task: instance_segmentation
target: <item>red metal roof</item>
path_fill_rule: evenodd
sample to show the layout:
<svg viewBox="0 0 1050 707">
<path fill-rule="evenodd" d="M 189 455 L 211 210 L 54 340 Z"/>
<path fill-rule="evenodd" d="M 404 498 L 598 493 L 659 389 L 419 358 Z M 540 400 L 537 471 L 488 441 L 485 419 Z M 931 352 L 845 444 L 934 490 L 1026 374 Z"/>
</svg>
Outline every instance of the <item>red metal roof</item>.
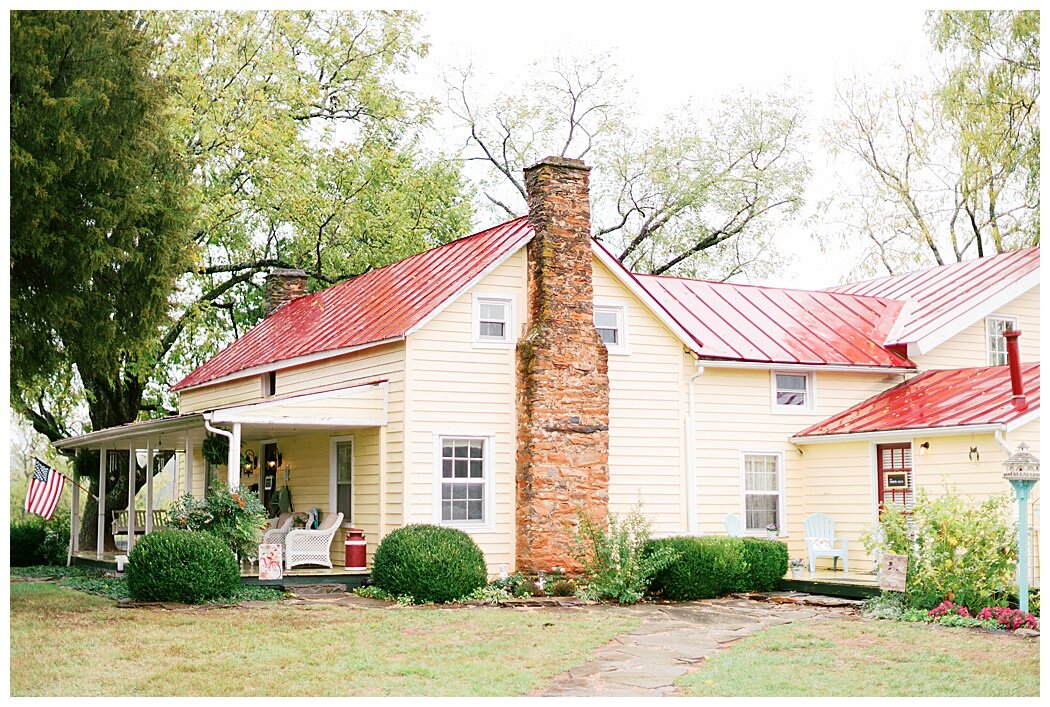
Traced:
<svg viewBox="0 0 1050 707">
<path fill-rule="evenodd" d="M 488 269 L 529 240 L 534 233 L 525 216 L 411 257 L 293 301 L 260 323 L 199 367 L 172 388 L 178 390 L 198 385 L 245 370 L 306 355 L 362 346 L 401 337 Z"/>
<path fill-rule="evenodd" d="M 796 437 L 805 437 L 880 432 L 898 430 L 958 427 L 1007 423 L 1039 409 L 1040 395 L 1040 364 L 1036 362 L 1021 366 L 1028 407 L 1019 410 L 1012 405 L 1012 392 L 1009 366 L 1004 366 L 930 371 L 917 376 L 800 432 Z"/>
<path fill-rule="evenodd" d="M 937 267 L 901 275 L 830 287 L 829 291 L 894 299 L 911 303 L 904 310 L 905 319 L 889 345 L 914 342 L 950 323 L 961 314 L 1016 284 L 1019 279 L 1039 269 L 1039 247 L 1033 248 Z"/>
<path fill-rule="evenodd" d="M 886 367 L 914 367 L 914 364 L 883 346 L 902 305 L 892 300 L 826 292 L 713 282 L 660 276 L 636 275 L 639 282 L 670 314 L 702 344 L 701 358 L 765 363 Z"/>
</svg>

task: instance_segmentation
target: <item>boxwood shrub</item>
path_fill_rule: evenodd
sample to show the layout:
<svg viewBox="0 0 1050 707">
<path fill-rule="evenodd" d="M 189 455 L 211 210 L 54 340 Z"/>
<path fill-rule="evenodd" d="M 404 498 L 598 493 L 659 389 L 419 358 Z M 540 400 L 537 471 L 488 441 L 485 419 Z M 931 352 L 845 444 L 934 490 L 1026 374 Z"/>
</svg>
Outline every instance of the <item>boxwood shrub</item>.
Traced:
<svg viewBox="0 0 1050 707">
<path fill-rule="evenodd" d="M 780 541 L 758 538 L 743 538 L 744 558 L 749 566 L 749 570 L 746 583 L 738 591 L 771 591 L 777 588 L 779 582 L 787 572 L 789 557 L 786 544 Z"/>
<path fill-rule="evenodd" d="M 134 599 L 142 601 L 168 601 L 194 604 L 232 596 L 240 585 L 239 567 L 231 549 L 217 537 L 205 533 L 180 530 L 162 530 L 145 535 L 131 551 L 126 571 L 128 590 Z"/>
<path fill-rule="evenodd" d="M 418 603 L 445 603 L 461 598 L 486 584 L 487 572 L 483 553 L 471 537 L 461 530 L 425 524 L 414 524 L 395 530 L 382 540 L 373 558 L 372 579 L 374 584 L 395 597 L 410 596 Z"/>
<path fill-rule="evenodd" d="M 49 522 L 38 516 L 30 516 L 10 524 L 10 567 L 24 567 L 42 565 L 66 565 L 69 537 L 69 511 L 58 510 Z"/>
<path fill-rule="evenodd" d="M 668 567 L 656 574 L 649 589 L 667 599 L 679 601 L 712 598 L 737 590 L 748 583 L 749 566 L 745 556 L 743 539 L 724 537 L 699 537 L 679 536 L 649 541 L 647 549 L 651 552 L 660 547 L 668 546 L 679 552 L 679 559 Z"/>
</svg>

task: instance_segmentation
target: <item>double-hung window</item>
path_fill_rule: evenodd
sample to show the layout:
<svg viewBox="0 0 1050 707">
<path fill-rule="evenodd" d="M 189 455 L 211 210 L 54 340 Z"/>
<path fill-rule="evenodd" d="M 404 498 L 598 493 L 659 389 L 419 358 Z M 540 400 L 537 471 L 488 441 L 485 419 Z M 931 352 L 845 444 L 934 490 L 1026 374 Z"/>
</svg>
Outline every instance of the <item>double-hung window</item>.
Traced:
<svg viewBox="0 0 1050 707">
<path fill-rule="evenodd" d="M 594 323 L 599 337 L 611 353 L 627 353 L 627 347 L 625 319 L 625 306 L 595 305 L 593 311 Z"/>
<path fill-rule="evenodd" d="M 330 471 L 331 475 L 330 484 L 330 511 L 336 513 L 343 512 L 343 522 L 348 523 L 352 522 L 352 511 L 353 441 L 352 437 L 335 437 L 330 439 Z"/>
<path fill-rule="evenodd" d="M 744 453 L 743 458 L 743 486 L 745 526 L 747 531 L 764 531 L 768 526 L 773 525 L 782 530 L 781 513 L 782 503 L 781 476 L 780 472 L 781 456 L 775 453 Z"/>
<path fill-rule="evenodd" d="M 774 409 L 786 411 L 804 411 L 813 409 L 813 379 L 811 373 L 797 373 L 773 372 L 773 401 Z"/>
<path fill-rule="evenodd" d="M 484 437 L 462 437 L 442 436 L 439 443 L 440 465 L 440 519 L 442 523 L 484 524 L 488 521 L 486 508 L 488 475 L 487 462 L 489 439 Z"/>
<path fill-rule="evenodd" d="M 993 366 L 1004 365 L 1008 364 L 1006 341 L 1002 332 L 1017 328 L 1017 321 L 1015 317 L 995 316 L 988 316 L 986 320 L 986 324 L 988 355 L 988 365 Z"/>
<path fill-rule="evenodd" d="M 506 346 L 513 345 L 513 308 L 511 299 L 485 296 L 476 296 L 473 302 L 474 338 L 475 344 L 485 345 Z"/>
</svg>

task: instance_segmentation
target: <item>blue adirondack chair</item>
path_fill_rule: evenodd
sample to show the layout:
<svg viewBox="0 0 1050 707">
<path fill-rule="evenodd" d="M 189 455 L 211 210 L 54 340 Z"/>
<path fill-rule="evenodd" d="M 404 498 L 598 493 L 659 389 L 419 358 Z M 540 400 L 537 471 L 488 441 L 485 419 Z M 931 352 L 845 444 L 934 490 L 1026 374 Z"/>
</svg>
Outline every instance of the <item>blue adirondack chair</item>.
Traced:
<svg viewBox="0 0 1050 707">
<path fill-rule="evenodd" d="M 744 537 L 745 531 L 743 521 L 738 515 L 728 514 L 725 518 L 725 525 L 727 533 L 730 537 Z"/>
<path fill-rule="evenodd" d="M 834 519 L 827 515 L 818 513 L 809 516 L 804 519 L 805 540 L 809 561 L 809 567 L 811 575 L 815 572 L 815 562 L 818 557 L 833 557 L 833 569 L 837 572 L 837 561 L 841 556 L 844 567 L 844 573 L 848 574 L 848 542 L 846 538 L 836 539 Z"/>
</svg>

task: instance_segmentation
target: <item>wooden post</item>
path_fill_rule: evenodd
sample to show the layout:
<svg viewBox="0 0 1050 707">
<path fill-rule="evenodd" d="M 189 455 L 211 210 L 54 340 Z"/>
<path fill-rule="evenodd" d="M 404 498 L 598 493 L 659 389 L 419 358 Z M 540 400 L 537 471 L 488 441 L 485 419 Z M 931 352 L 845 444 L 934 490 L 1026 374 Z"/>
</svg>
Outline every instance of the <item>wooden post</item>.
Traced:
<svg viewBox="0 0 1050 707">
<path fill-rule="evenodd" d="M 99 482 L 98 487 L 99 489 L 97 525 L 97 541 L 96 554 L 98 559 L 102 559 L 104 552 L 105 516 L 106 512 L 105 506 L 107 479 L 107 449 L 100 449 Z"/>
<path fill-rule="evenodd" d="M 153 510 L 153 474 L 154 452 L 151 438 L 146 438 L 146 488 L 147 492 L 146 507 L 145 533 L 151 533 L 153 530 L 153 520 L 152 516 Z"/>
<path fill-rule="evenodd" d="M 185 437 L 185 457 L 184 461 L 185 467 L 185 493 L 189 495 L 193 495 L 194 459 L 193 448 L 192 444 L 191 433 L 187 431 Z"/>
<path fill-rule="evenodd" d="M 135 487 L 136 467 L 136 450 L 134 441 L 129 441 L 128 488 L 128 500 L 127 509 L 128 513 L 127 532 L 127 552 L 130 553 L 134 546 L 135 534 L 135 499 L 136 491 Z"/>
<path fill-rule="evenodd" d="M 240 452 L 241 440 L 241 423 L 233 423 L 232 428 L 232 437 L 229 444 L 228 463 L 228 486 L 231 491 L 236 491 L 240 484 L 240 470 L 241 456 Z"/>
</svg>

